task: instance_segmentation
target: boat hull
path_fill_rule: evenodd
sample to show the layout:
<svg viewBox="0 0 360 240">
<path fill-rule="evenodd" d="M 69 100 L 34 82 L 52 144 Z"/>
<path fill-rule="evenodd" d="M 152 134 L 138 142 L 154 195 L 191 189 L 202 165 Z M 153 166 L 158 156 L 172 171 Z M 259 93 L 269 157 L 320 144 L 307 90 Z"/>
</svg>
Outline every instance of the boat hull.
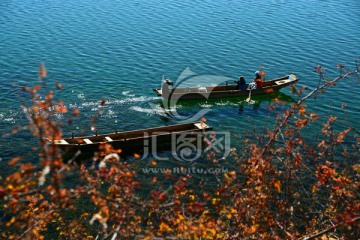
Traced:
<svg viewBox="0 0 360 240">
<path fill-rule="evenodd" d="M 251 95 L 270 94 L 279 90 L 287 86 L 295 84 L 299 80 L 294 74 L 289 74 L 291 75 L 280 78 L 264 82 L 264 86 L 261 88 L 253 88 L 254 84 L 252 85 L 248 84 L 246 90 L 239 90 L 236 85 L 212 86 L 208 87 L 186 88 L 174 88 L 169 91 L 165 91 L 161 88 L 162 89 L 154 89 L 158 96 L 160 96 L 170 101 L 187 100 L 213 99 L 220 98 L 225 98 L 247 96 L 249 95 L 251 90 Z"/>
<path fill-rule="evenodd" d="M 48 143 L 58 147 L 65 152 L 81 150 L 81 152 L 91 152 L 98 151 L 101 145 L 110 144 L 115 149 L 120 149 L 124 152 L 136 152 L 134 151 L 142 152 L 145 148 L 149 151 L 162 149 L 169 146 L 172 142 L 176 141 L 177 137 L 182 135 L 189 139 L 197 140 L 203 134 L 201 133 L 213 129 L 201 121 L 198 123 L 192 123 L 173 125 L 169 126 L 145 129 L 123 132 L 91 136 L 68 138 L 57 140 L 48 140 Z"/>
</svg>

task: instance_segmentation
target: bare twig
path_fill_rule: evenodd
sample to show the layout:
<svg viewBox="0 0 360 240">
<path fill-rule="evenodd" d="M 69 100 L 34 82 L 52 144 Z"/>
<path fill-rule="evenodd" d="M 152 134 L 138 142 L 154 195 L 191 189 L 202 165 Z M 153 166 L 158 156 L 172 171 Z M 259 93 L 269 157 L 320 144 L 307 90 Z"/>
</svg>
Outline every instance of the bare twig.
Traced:
<svg viewBox="0 0 360 240">
<path fill-rule="evenodd" d="M 68 164 L 63 165 L 62 168 L 58 170 L 58 173 L 60 173 L 65 170 L 68 166 L 72 164 L 75 159 L 81 154 L 81 152 L 79 149 L 74 155 L 67 163 Z"/>
<path fill-rule="evenodd" d="M 304 101 L 312 96 L 321 90 L 332 85 L 338 81 L 338 80 L 343 79 L 349 76 L 350 75 L 356 74 L 359 71 L 357 70 L 349 72 L 348 72 L 344 75 L 336 77 L 336 78 L 331 81 L 326 82 L 322 85 L 316 88 L 308 94 L 299 100 L 298 99 L 297 106 L 298 106 Z"/>
<path fill-rule="evenodd" d="M 31 230 L 35 227 L 40 224 L 41 221 L 47 218 L 49 214 L 50 214 L 55 210 L 50 210 L 44 217 L 39 220 L 33 225 L 24 232 L 17 238 L 19 239 L 23 239 L 23 235 L 24 236 Z"/>
<path fill-rule="evenodd" d="M 304 240 L 309 240 L 314 239 L 318 237 L 322 236 L 322 235 L 335 230 L 335 229 L 341 225 L 340 223 L 338 224 L 336 224 L 316 234 L 312 235 L 308 237 L 305 237 Z M 360 220 L 360 217 L 358 217 L 352 220 L 355 222 L 357 221 Z"/>
<path fill-rule="evenodd" d="M 296 104 L 296 106 L 299 106 L 306 100 L 321 90 L 327 87 L 332 85 L 341 79 L 343 79 L 351 75 L 359 73 L 357 68 L 356 70 L 347 72 L 346 74 L 340 76 L 335 78 L 334 80 L 326 82 L 322 85 L 316 88 L 308 94 L 299 100 Z M 272 143 L 274 142 L 278 135 L 280 131 L 280 129 L 284 127 L 287 123 L 290 118 L 294 113 L 294 108 L 290 108 L 285 114 L 285 116 L 283 120 L 274 131 L 274 135 L 269 139 L 260 155 L 261 156 L 265 155 L 264 154 Z"/>
</svg>

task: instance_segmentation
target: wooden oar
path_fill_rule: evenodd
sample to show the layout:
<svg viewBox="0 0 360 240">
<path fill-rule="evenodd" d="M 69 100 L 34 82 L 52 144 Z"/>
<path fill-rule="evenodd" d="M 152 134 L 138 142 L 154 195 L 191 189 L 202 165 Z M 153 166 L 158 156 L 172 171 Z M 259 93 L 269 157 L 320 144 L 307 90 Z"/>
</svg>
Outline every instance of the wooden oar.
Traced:
<svg viewBox="0 0 360 240">
<path fill-rule="evenodd" d="M 248 98 L 247 97 L 246 102 L 250 102 L 251 100 L 251 92 L 253 88 L 253 87 L 254 86 L 250 87 L 250 90 Z"/>
</svg>

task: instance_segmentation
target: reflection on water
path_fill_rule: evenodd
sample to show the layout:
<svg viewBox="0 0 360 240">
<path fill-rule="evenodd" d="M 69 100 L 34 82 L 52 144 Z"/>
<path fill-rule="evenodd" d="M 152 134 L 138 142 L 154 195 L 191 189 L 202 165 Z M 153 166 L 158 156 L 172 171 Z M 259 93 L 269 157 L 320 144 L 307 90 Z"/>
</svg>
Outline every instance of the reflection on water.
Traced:
<svg viewBox="0 0 360 240">
<path fill-rule="evenodd" d="M 247 109 L 252 106 L 252 110 L 255 112 L 259 109 L 262 103 L 268 105 L 274 102 L 281 103 L 286 103 L 295 102 L 295 100 L 292 96 L 285 94 L 281 92 L 277 92 L 269 95 L 253 96 L 250 101 L 251 102 L 247 102 L 246 100 L 241 101 L 238 105 L 238 113 L 241 114 Z"/>
<path fill-rule="evenodd" d="M 261 114 L 267 111 L 266 107 L 273 103 L 285 104 L 295 102 L 295 95 L 289 95 L 282 92 L 276 92 L 271 94 L 263 95 L 259 95 L 253 96 L 249 102 L 246 101 L 247 97 L 239 97 L 225 98 L 202 100 L 195 100 L 181 101 L 177 103 L 175 108 L 170 110 L 170 111 L 164 108 L 162 100 L 158 100 L 151 103 L 152 108 L 157 110 L 156 112 L 162 120 L 166 122 L 170 122 L 176 119 L 172 119 L 172 111 L 176 111 L 179 115 L 189 117 L 199 112 L 201 109 L 206 108 L 210 109 L 209 114 L 212 116 L 220 116 L 233 115 L 235 109 L 237 114 L 241 114 L 246 113 L 251 115 L 254 114 Z"/>
</svg>

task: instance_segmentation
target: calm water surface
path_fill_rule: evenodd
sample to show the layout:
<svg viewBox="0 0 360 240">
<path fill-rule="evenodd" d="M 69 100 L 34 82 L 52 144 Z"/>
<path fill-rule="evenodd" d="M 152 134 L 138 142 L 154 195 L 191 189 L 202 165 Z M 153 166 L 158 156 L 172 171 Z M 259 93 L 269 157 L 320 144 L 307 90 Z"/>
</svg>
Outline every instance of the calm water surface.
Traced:
<svg viewBox="0 0 360 240">
<path fill-rule="evenodd" d="M 44 62 L 49 73 L 46 82 L 49 87 L 58 79 L 66 88 L 56 93 L 59 100 L 64 100 L 70 109 L 77 108 L 82 112 L 81 119 L 70 126 L 64 126 L 64 134 L 90 132 L 91 116 L 96 114 L 99 100 L 105 98 L 108 102 L 96 126 L 100 133 L 114 130 L 126 130 L 151 127 L 176 123 L 160 116 L 161 100 L 152 93 L 152 88 L 158 87 L 164 74 L 174 81 L 187 66 L 198 75 L 216 75 L 237 79 L 240 74 L 250 80 L 258 66 L 264 66 L 269 79 L 293 73 L 301 77 L 300 86 L 316 87 L 318 78 L 312 71 L 315 65 L 322 64 L 327 70 L 328 77 L 336 76 L 336 63 L 342 63 L 349 67 L 354 67 L 354 60 L 360 56 L 360 0 L 334 1 L 307 0 L 293 1 L 233 1 L 229 0 L 211 1 L 164 1 L 160 0 L 140 1 L 90 1 L 86 0 L 70 1 L 1 0 L 0 5 L 0 135 L 1 164 L 5 164 L 9 158 L 29 149 L 37 142 L 26 132 L 8 135 L 14 128 L 28 123 L 19 107 L 25 96 L 20 90 L 20 86 L 30 86 L 38 83 L 37 68 L 40 62 Z M 183 114 L 195 113 L 205 107 L 213 109 L 207 115 L 208 123 L 218 131 L 229 131 L 240 136 L 254 127 L 266 125 L 272 127 L 273 113 L 266 108 L 274 97 L 278 97 L 288 102 L 297 98 L 288 89 L 282 89 L 280 95 L 257 98 L 255 104 L 243 104 L 244 98 L 225 100 L 180 103 L 178 107 Z M 360 104 L 359 85 L 351 78 L 339 83 L 325 94 L 307 102 L 309 111 L 315 111 L 324 117 L 332 114 L 340 117 L 353 126 L 360 128 Z M 59 120 L 66 119 L 59 113 Z M 238 147 L 235 140 L 231 145 Z M 314 134 L 312 130 L 308 130 L 309 135 Z M 342 104 L 348 105 L 344 110 Z"/>
</svg>

